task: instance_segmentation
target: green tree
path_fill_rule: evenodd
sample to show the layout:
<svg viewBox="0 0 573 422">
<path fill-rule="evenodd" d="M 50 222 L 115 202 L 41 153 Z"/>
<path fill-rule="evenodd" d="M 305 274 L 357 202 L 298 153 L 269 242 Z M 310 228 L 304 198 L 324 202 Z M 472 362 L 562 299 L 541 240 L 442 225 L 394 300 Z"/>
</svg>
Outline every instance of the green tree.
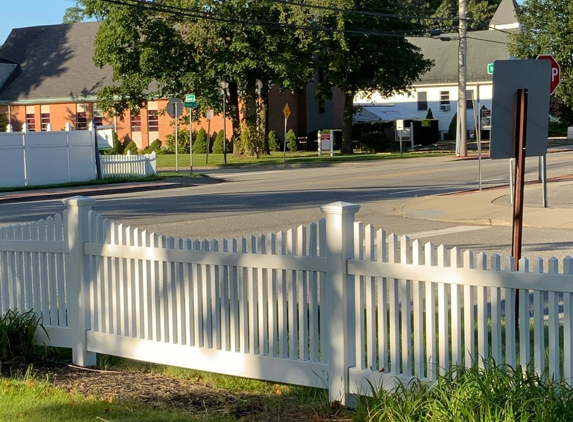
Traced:
<svg viewBox="0 0 573 422">
<path fill-rule="evenodd" d="M 196 137 L 193 141 L 193 152 L 195 153 L 199 153 L 203 154 L 207 152 L 207 138 L 205 130 L 202 127 L 197 133 Z"/>
<path fill-rule="evenodd" d="M 224 139 L 224 131 L 221 129 L 218 133 L 215 140 L 213 144 L 212 151 L 215 154 L 223 154 L 224 150 Z"/>
<path fill-rule="evenodd" d="M 286 142 L 288 150 L 292 152 L 296 152 L 298 149 L 297 141 L 297 137 L 293 129 L 291 129 L 287 132 L 286 137 Z"/>
<path fill-rule="evenodd" d="M 219 111 L 221 104 L 220 80 L 227 81 L 227 110 L 233 125 L 232 140 L 240 135 L 240 115 L 251 125 L 255 124 L 258 112 L 262 113 L 259 121 L 266 125 L 266 113 L 270 81 L 284 89 L 298 90 L 304 85 L 312 73 L 310 51 L 298 48 L 297 35 L 278 25 L 254 25 L 247 23 L 255 21 L 277 22 L 281 12 L 276 2 L 268 0 L 239 0 L 231 2 L 222 2 L 214 0 L 198 3 L 188 0 L 161 0 L 143 3 L 139 6 L 116 5 L 104 0 L 82 0 L 86 6 L 85 13 L 101 13 L 105 18 L 97 34 L 94 62 L 99 66 L 112 65 L 114 85 L 103 88 L 98 94 L 98 102 L 104 110 L 121 115 L 129 108 L 136 109 L 143 106 L 149 97 L 180 96 L 189 91 L 197 95 L 199 111 L 193 118 L 197 118 L 209 108 Z M 242 97 L 243 113 L 239 114 L 239 92 Z M 157 12 L 159 6 L 166 12 Z M 183 7 L 188 13 L 179 13 Z"/>
<path fill-rule="evenodd" d="M 103 16 L 97 13 L 92 14 L 86 13 L 86 8 L 83 0 L 78 0 L 75 6 L 70 7 L 66 9 L 63 18 L 63 23 L 65 24 L 76 23 L 81 22 L 87 19 L 94 18 L 97 20 L 102 20 Z"/>
<path fill-rule="evenodd" d="M 313 52 L 318 73 L 318 96 L 324 99 L 332 97 L 332 87 L 339 87 L 344 95 L 343 127 L 341 153 L 352 153 L 352 123 L 354 112 L 354 98 L 359 92 L 366 97 L 377 91 L 383 96 L 410 91 L 412 84 L 425 72 L 430 69 L 432 62 L 424 58 L 419 48 L 409 43 L 403 35 L 416 33 L 424 28 L 419 24 L 404 20 L 386 19 L 376 15 L 348 13 L 341 10 L 380 11 L 404 15 L 415 12 L 414 4 L 396 0 L 335 0 L 329 6 L 336 6 L 336 10 L 302 8 L 298 6 L 298 11 L 293 10 L 289 23 L 306 26 L 310 22 L 317 27 L 336 28 L 337 32 L 306 32 L 304 35 L 306 43 L 300 47 Z"/>
<path fill-rule="evenodd" d="M 137 145 L 132 139 L 125 148 L 124 153 L 126 154 L 128 153 L 132 155 L 136 155 L 138 154 L 138 150 Z"/>
<path fill-rule="evenodd" d="M 520 32 L 510 36 L 511 40 L 509 46 L 510 53 L 521 59 L 533 59 L 539 54 L 552 54 L 560 66 L 561 83 L 554 94 L 570 107 L 573 107 L 573 61 L 571 57 L 571 45 L 573 45 L 573 33 L 571 29 L 571 22 L 573 18 L 573 3 L 568 0 L 526 0 L 519 8 L 519 19 L 522 27 Z"/>
<path fill-rule="evenodd" d="M 427 114 L 425 118 L 428 119 L 434 119 L 434 118 L 431 108 L 429 108 Z"/>
<path fill-rule="evenodd" d="M 445 32 L 458 32 L 458 27 L 459 5 L 459 0 L 444 0 L 436 6 L 435 2 L 429 6 L 430 10 L 435 7 L 434 11 L 429 13 L 432 17 L 439 18 L 441 20 L 425 21 L 434 29 L 440 29 Z M 467 0 L 467 7 L 468 30 L 483 30 L 488 29 L 489 24 L 501 0 Z M 451 20 L 446 19 L 451 17 Z"/>
<path fill-rule="evenodd" d="M 274 130 L 271 130 L 268 134 L 268 143 L 270 151 L 279 151 L 280 149 L 280 141 L 277 134 Z"/>
</svg>

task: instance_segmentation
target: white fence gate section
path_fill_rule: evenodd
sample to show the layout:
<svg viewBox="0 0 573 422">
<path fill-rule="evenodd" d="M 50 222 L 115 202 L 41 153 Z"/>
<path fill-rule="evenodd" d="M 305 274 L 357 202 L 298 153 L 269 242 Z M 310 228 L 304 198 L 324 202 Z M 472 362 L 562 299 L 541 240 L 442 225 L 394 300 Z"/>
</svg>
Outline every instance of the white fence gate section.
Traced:
<svg viewBox="0 0 573 422">
<path fill-rule="evenodd" d="M 73 348 L 73 361 L 81 365 L 94 365 L 96 352 L 147 361 L 271 381 L 329 388 L 330 398 L 350 405 L 355 394 L 368 394 L 372 385 L 393 386 L 397 380 L 432 380 L 452 365 L 469 365 L 491 357 L 498 363 L 528 366 L 546 376 L 571 380 L 573 368 L 573 259 L 567 256 L 560 273 L 556 259 L 550 259 L 545 270 L 543 260 L 521 261 L 522 272 L 512 272 L 511 258 L 503 260 L 497 255 L 473 254 L 391 235 L 354 221 L 359 205 L 336 203 L 322 207 L 326 219 L 285 232 L 238 239 L 201 241 L 167 237 L 116 224 L 91 211 L 94 199 L 78 197 L 65 200 L 67 211 L 42 221 L 0 229 L 0 311 L 36 309 L 50 337 L 38 332 L 38 339 L 49 345 Z"/>
<path fill-rule="evenodd" d="M 100 156 L 101 167 L 102 171 L 102 177 L 106 178 L 106 177 L 147 176 L 156 175 L 156 153 L 141 155 L 130 155 L 128 151 L 128 155 L 104 155 Z"/>
</svg>

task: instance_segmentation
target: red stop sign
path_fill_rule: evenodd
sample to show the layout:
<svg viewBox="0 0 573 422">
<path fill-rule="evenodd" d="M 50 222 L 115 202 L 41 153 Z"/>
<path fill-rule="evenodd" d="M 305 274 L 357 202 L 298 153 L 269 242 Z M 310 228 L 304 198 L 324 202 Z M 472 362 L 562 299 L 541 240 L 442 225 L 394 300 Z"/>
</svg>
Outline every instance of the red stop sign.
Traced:
<svg viewBox="0 0 573 422">
<path fill-rule="evenodd" d="M 537 59 L 549 60 L 551 63 L 551 77 L 550 90 L 550 94 L 553 94 L 560 83 L 560 66 L 552 55 L 548 54 L 544 54 L 539 56 L 538 54 Z"/>
</svg>

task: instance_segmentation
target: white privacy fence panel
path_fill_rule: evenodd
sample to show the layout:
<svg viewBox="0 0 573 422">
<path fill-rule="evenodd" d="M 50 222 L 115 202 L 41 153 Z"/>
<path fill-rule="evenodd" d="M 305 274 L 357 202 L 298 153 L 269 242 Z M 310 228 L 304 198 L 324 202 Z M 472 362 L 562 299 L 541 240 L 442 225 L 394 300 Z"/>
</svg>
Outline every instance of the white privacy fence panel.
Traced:
<svg viewBox="0 0 573 422">
<path fill-rule="evenodd" d="M 152 152 L 151 154 L 139 155 L 104 155 L 100 157 L 102 168 L 102 173 L 103 177 L 147 176 L 156 175 L 156 153 Z"/>
<path fill-rule="evenodd" d="M 371 385 L 391 387 L 397 380 L 408 381 L 414 377 L 431 381 L 454 365 L 502 363 L 530 368 L 547 377 L 573 380 L 573 258 L 543 260 L 521 260 L 519 272 L 513 271 L 513 259 L 421 243 L 353 222 L 358 205 L 335 202 L 321 208 L 327 219 L 288 231 L 244 238 L 200 241 L 162 236 L 114 223 L 91 211 L 94 199 L 78 197 L 65 200 L 67 211 L 39 222 L 0 229 L 0 312 L 35 309 L 47 328 L 49 338 L 39 332 L 38 339 L 48 345 L 73 348 L 73 362 L 86 366 L 95 364 L 95 353 L 106 353 L 140 360 L 266 380 L 328 388 L 330 399 L 351 403 L 353 393 L 371 394 Z"/>
<path fill-rule="evenodd" d="M 16 132 L 0 133 L 0 187 L 30 186 L 35 185 L 64 183 L 96 179 L 96 170 L 94 136 L 93 131 L 67 131 L 53 132 Z"/>
<path fill-rule="evenodd" d="M 378 373 L 375 379 L 382 380 L 392 377 L 403 380 L 414 378 L 433 380 L 454 365 L 483 365 L 491 357 L 498 364 L 527 367 L 545 376 L 570 380 L 573 374 L 572 329 L 573 258 L 568 257 L 563 260 L 561 273 L 556 258 L 549 259 L 545 266 L 541 258 L 531 261 L 522 258 L 519 272 L 513 272 L 513 257 L 502 260 L 500 256 L 466 251 L 462 254 L 458 249 L 412 241 L 405 236 L 399 239 L 373 227 L 355 223 L 356 258 L 348 262 L 349 273 L 354 275 L 356 328 L 356 366 L 352 371 L 353 375 Z M 367 388 L 362 378 L 354 383 L 357 389 Z"/>
</svg>

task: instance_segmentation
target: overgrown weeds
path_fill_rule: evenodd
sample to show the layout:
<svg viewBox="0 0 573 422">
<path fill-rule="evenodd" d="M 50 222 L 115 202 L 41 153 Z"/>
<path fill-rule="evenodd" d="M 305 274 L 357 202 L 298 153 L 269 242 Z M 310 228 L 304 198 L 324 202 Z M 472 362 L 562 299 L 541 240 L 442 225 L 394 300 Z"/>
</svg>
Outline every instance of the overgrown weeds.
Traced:
<svg viewBox="0 0 573 422">
<path fill-rule="evenodd" d="M 0 316 L 0 362 L 16 361 L 23 362 L 31 362 L 36 356 L 37 348 L 35 342 L 35 334 L 37 329 L 40 328 L 48 335 L 37 314 L 32 309 L 24 313 L 20 313 L 16 310 L 8 310 L 4 315 Z"/>
</svg>

